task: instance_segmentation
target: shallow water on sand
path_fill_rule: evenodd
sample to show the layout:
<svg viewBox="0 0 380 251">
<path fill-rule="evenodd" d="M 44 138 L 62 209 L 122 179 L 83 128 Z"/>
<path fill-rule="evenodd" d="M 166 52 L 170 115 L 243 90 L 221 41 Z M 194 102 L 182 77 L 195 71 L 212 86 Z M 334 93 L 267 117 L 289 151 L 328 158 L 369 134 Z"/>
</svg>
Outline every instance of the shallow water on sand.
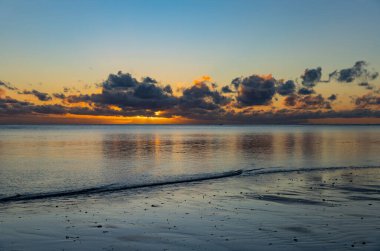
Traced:
<svg viewBox="0 0 380 251">
<path fill-rule="evenodd" d="M 113 126 L 84 126 L 0 126 L 0 198 L 17 195 L 50 194 L 67 191 L 78 191 L 90 188 L 118 187 L 170 182 L 206 178 L 228 171 L 234 170 L 258 168 L 296 168 L 350 166 L 375 166 L 380 164 L 380 126 L 178 126 Z"/>
<path fill-rule="evenodd" d="M 175 250 L 332 250 L 361 250 L 376 251 L 380 249 L 380 217 L 379 168 L 351 168 L 349 169 L 335 169 L 264 173 L 252 175 L 243 175 L 222 179 L 144 188 L 108 193 L 71 197 L 49 198 L 24 202 L 0 203 L 0 250 Z"/>
</svg>

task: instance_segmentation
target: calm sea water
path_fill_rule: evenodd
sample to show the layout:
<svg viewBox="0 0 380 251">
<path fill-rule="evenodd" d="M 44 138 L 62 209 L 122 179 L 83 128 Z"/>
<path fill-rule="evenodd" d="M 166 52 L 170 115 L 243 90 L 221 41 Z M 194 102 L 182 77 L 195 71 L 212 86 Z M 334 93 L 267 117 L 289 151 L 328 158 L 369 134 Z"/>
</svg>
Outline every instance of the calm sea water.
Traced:
<svg viewBox="0 0 380 251">
<path fill-rule="evenodd" d="M 380 162 L 380 126 L 374 126 L 167 126 L 124 126 L 84 126 L 0 126 L 0 198 L 21 194 L 21 195 L 69 191 L 106 186 L 118 186 L 148 184 L 156 182 L 176 181 L 196 177 L 203 177 L 233 170 L 259 168 L 297 168 L 351 166 L 378 166 Z"/>
</svg>

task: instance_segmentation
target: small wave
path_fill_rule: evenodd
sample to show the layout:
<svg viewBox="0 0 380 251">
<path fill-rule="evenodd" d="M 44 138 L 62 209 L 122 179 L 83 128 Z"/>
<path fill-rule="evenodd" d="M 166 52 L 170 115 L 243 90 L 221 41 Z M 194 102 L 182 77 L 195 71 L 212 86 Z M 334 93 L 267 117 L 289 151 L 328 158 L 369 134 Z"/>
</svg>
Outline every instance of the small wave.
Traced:
<svg viewBox="0 0 380 251">
<path fill-rule="evenodd" d="M 283 173 L 300 172 L 304 172 L 325 171 L 346 170 L 371 169 L 375 169 L 380 168 L 380 166 L 333 166 L 331 167 L 319 167 L 297 168 L 258 168 L 254 169 L 244 170 L 243 175 L 246 176 L 262 175 L 267 174 Z"/>
<path fill-rule="evenodd" d="M 271 174 L 279 173 L 304 172 L 322 171 L 366 169 L 380 168 L 380 166 L 335 166 L 331 167 L 320 167 L 298 168 L 261 168 L 229 171 L 227 172 L 212 174 L 205 174 L 205 175 L 175 180 L 133 185 L 116 185 L 114 184 L 98 187 L 74 190 L 45 193 L 27 194 L 17 194 L 17 195 L 0 198 L 0 203 L 35 200 L 68 196 L 72 196 L 110 192 L 132 189 L 144 188 L 162 186 L 176 184 L 210 180 L 218 179 L 241 175 L 246 176 L 253 176 Z"/>
<path fill-rule="evenodd" d="M 12 202 L 21 201 L 26 201 L 42 199 L 70 196 L 108 192 L 112 192 L 117 191 L 131 189 L 143 188 L 161 186 L 176 184 L 193 182 L 210 180 L 230 177 L 240 175 L 244 172 L 241 170 L 230 171 L 221 173 L 204 175 L 200 177 L 199 176 L 176 180 L 142 184 L 132 185 L 113 185 L 115 184 L 105 186 L 74 190 L 45 193 L 27 194 L 17 194 L 17 195 L 0 198 L 0 203 Z"/>
</svg>

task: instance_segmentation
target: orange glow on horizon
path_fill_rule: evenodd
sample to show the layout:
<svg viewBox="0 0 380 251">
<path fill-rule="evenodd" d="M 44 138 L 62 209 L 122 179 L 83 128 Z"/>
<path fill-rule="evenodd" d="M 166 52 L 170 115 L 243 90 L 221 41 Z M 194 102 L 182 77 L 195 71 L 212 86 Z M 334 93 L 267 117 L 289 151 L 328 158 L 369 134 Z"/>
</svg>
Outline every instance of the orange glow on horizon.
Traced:
<svg viewBox="0 0 380 251">
<path fill-rule="evenodd" d="M 72 114 L 60 115 L 43 115 L 29 114 L 27 115 L 22 115 L 10 117 L 0 117 L 0 123 L 3 124 L 192 124 L 197 123 L 197 121 L 190 119 L 185 118 L 178 116 L 170 118 L 160 117 L 152 117 L 134 116 L 128 117 L 110 116 L 88 115 L 76 115 Z"/>
<path fill-rule="evenodd" d="M 117 116 L 104 116 L 84 115 L 80 115 L 68 114 L 64 116 L 67 119 L 77 119 L 89 121 L 89 122 L 94 121 L 99 121 L 96 123 L 109 124 L 182 124 L 191 122 L 191 120 L 179 116 L 170 118 L 160 117 L 156 117 L 134 116 L 125 117 Z"/>
</svg>

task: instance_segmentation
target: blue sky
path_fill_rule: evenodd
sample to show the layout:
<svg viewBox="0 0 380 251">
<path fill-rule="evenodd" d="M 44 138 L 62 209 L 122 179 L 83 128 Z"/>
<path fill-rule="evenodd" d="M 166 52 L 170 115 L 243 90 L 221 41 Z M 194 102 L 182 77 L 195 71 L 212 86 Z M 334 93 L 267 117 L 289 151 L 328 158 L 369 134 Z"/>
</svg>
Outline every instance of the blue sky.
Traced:
<svg viewBox="0 0 380 251">
<path fill-rule="evenodd" d="M 213 0 L 199 1 L 191 0 L 171 1 L 167 0 L 133 1 L 35 0 L 31 1 L 9 0 L 0 0 L 0 39 L 1 52 L 0 73 L 3 79 L 21 84 L 28 82 L 38 82 L 54 84 L 62 84 L 79 80 L 93 82 L 106 77 L 109 73 L 121 70 L 139 75 L 152 75 L 162 81 L 175 82 L 187 82 L 201 75 L 210 75 L 218 81 L 229 81 L 236 76 L 258 73 L 266 74 L 271 73 L 280 78 L 297 78 L 305 67 L 321 66 L 328 70 L 349 66 L 357 60 L 364 59 L 377 69 L 380 65 L 380 32 L 378 28 L 380 21 L 380 1 L 349 1 L 345 0 L 325 1 L 219 1 Z"/>
</svg>

